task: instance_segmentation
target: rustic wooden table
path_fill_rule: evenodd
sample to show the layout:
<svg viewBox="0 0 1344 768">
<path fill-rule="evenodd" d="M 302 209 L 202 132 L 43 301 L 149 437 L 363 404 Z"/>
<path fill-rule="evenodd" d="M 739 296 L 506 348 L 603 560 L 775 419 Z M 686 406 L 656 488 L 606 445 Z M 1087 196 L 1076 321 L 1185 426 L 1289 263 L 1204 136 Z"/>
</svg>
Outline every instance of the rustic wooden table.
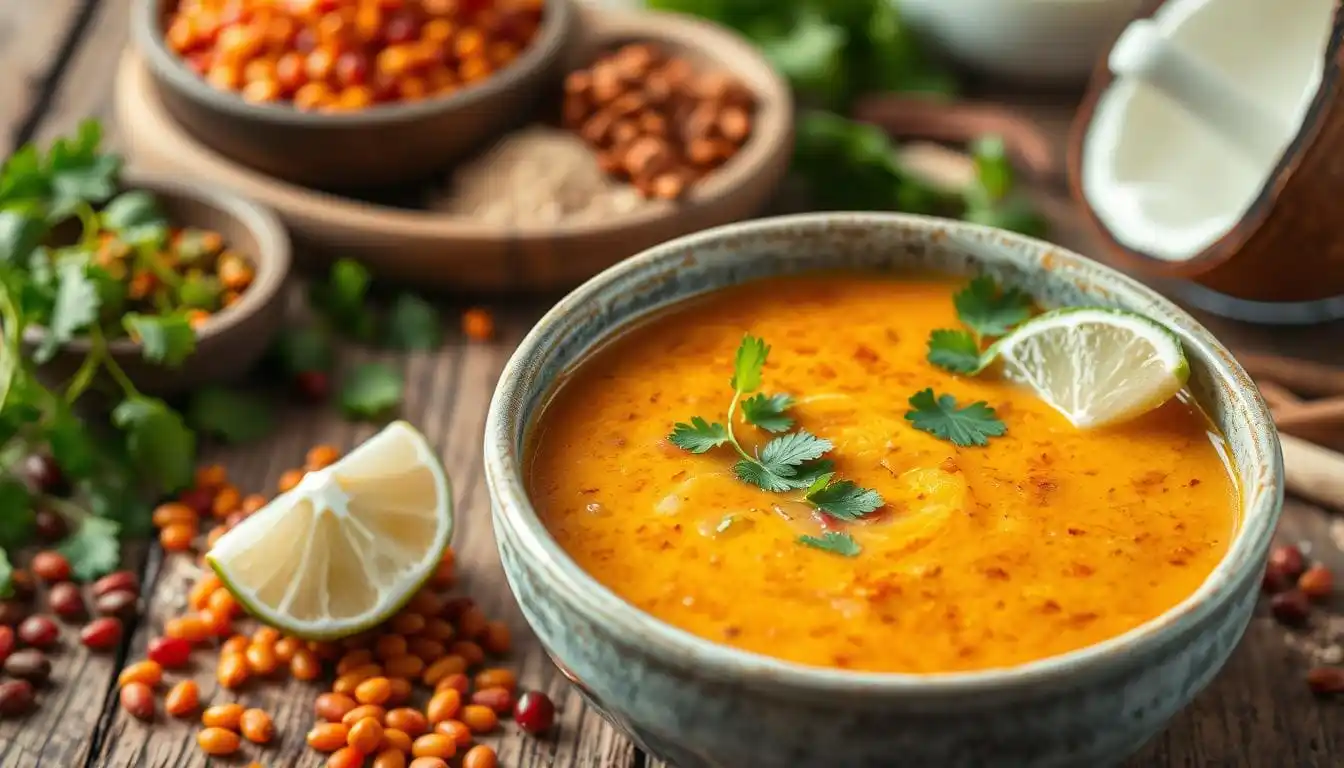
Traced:
<svg viewBox="0 0 1344 768">
<path fill-rule="evenodd" d="M 457 488 L 460 526 L 456 541 L 468 591 L 493 614 L 507 617 L 520 640 L 514 661 L 525 686 L 547 690 L 562 708 L 558 736 L 545 742 L 523 737 L 513 728 L 495 740 L 504 767 L 637 768 L 660 765 L 637 750 L 572 693 L 527 632 L 501 574 L 492 538 L 479 449 L 487 400 L 509 351 L 545 307 L 536 302 L 498 307 L 501 329 L 496 343 L 467 345 L 453 328 L 442 351 L 392 361 L 404 367 L 408 386 L 404 415 L 419 426 L 440 451 Z M 0 768 L 108 766 L 201 766 L 208 763 L 194 745 L 195 725 L 161 718 L 151 726 L 129 718 L 117 706 L 113 680 L 126 658 L 138 658 L 166 615 L 180 610 L 195 567 L 187 556 L 164 557 L 156 548 L 140 547 L 128 552 L 126 566 L 143 572 L 150 607 L 119 654 L 91 656 L 72 643 L 56 660 L 52 686 L 33 715 L 0 723 Z M 1283 632 L 1261 613 L 1226 670 L 1209 689 L 1133 762 L 1131 766 L 1344 766 L 1344 706 L 1316 701 L 1300 681 L 1304 663 L 1285 647 Z M 101 118 L 118 145 L 111 119 L 111 81 L 118 55 L 126 44 L 130 0 L 0 0 L 0 156 L 29 140 L 45 141 L 69 131 L 85 116 Z M 300 462 L 305 448 L 320 441 L 348 448 L 370 435 L 374 427 L 345 424 L 324 410 L 287 412 L 280 434 L 262 446 L 213 452 L 246 492 L 273 488 L 281 471 Z M 320 766 L 323 762 L 303 744 L 315 691 L 294 681 L 243 691 L 242 698 L 275 713 L 279 736 L 274 744 L 250 755 L 266 766 Z M 1275 332 L 1211 320 L 1221 336 L 1242 346 L 1327 358 L 1338 346 L 1340 327 Z M 1337 569 L 1344 568 L 1344 555 L 1327 537 L 1328 512 L 1290 499 L 1283 528 L 1286 539 L 1311 541 L 1316 555 Z M 1056 224 L 1054 239 L 1085 252 L 1097 252 L 1058 189 L 1042 188 L 1039 197 Z M 1061 137 L 1068 106 L 1046 103 L 1035 110 L 1053 136 Z M 223 700 L 210 668 L 197 671 L 205 700 Z"/>
</svg>

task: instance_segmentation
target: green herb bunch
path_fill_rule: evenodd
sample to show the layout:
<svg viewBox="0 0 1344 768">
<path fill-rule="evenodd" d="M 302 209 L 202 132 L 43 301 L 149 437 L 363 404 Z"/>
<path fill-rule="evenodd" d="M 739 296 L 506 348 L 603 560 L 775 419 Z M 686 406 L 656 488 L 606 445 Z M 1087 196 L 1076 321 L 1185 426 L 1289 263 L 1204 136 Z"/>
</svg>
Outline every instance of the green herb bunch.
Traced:
<svg viewBox="0 0 1344 768">
<path fill-rule="evenodd" d="M 738 479 L 769 492 L 798 492 L 801 500 L 820 512 L 838 521 L 852 522 L 880 508 L 884 503 L 880 494 L 850 481 L 836 478 L 833 462 L 823 457 L 834 448 L 832 443 L 803 429 L 792 430 L 796 421 L 787 413 L 795 401 L 787 394 L 767 395 L 759 392 L 763 371 L 770 349 L 762 339 L 747 334 L 736 353 L 733 377 L 730 382 L 733 391 L 724 422 L 711 422 L 698 415 L 685 423 L 677 423 L 668 438 L 671 443 L 690 452 L 700 454 L 725 445 L 730 445 L 739 457 L 732 468 Z M 861 549 L 848 534 L 830 532 L 820 537 L 801 536 L 798 543 L 854 557 Z M 738 418 L 759 429 L 776 435 L 755 453 L 746 451 L 735 434 L 734 423 Z"/>
<path fill-rule="evenodd" d="M 96 121 L 83 123 L 74 137 L 57 140 L 45 153 L 30 145 L 15 152 L 0 170 L 0 406 L 0 547 L 15 547 L 29 541 L 38 509 L 62 515 L 75 532 L 60 545 L 79 577 L 92 578 L 117 566 L 117 533 L 143 529 L 149 521 L 145 495 L 169 493 L 189 484 L 194 469 L 195 437 L 180 415 L 162 400 L 141 394 L 109 353 L 108 338 L 126 332 L 140 339 L 145 358 L 166 365 L 179 364 L 194 348 L 195 336 L 183 315 L 127 313 L 125 282 L 96 260 L 99 244 L 110 236 L 145 257 L 163 246 L 169 228 L 150 196 L 134 191 L 120 192 L 120 158 L 100 150 L 101 131 Z M 88 352 L 73 377 L 54 390 L 41 383 L 33 369 L 75 338 L 87 340 Z M 77 402 L 103 377 L 113 383 L 110 436 L 90 428 L 73 412 Z M 38 329 L 42 340 L 31 359 L 24 356 L 24 334 Z M 8 560 L 0 549 L 0 590 L 8 586 Z"/>
</svg>

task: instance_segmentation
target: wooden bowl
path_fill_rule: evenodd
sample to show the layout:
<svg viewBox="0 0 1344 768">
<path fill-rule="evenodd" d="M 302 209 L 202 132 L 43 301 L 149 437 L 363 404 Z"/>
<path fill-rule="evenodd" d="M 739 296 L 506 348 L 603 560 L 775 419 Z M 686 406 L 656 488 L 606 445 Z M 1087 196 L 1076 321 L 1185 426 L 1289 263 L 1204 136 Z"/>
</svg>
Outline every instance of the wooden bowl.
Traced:
<svg viewBox="0 0 1344 768">
<path fill-rule="evenodd" d="M 1314 302 L 1344 296 L 1344 228 L 1340 228 L 1339 200 L 1344 198 L 1344 173 L 1340 173 L 1340 153 L 1344 146 L 1344 82 L 1341 78 L 1341 61 L 1344 56 L 1344 5 L 1335 2 L 1326 25 L 1319 83 L 1291 140 L 1244 212 L 1226 232 L 1186 260 L 1168 260 L 1124 244 L 1098 214 L 1085 193 L 1084 160 L 1099 106 L 1115 81 L 1106 56 L 1097 65 L 1089 89 L 1075 117 L 1068 148 L 1070 188 L 1092 227 L 1123 267 L 1150 278 L 1187 280 L 1234 299 L 1281 304 Z M 1223 40 L 1216 46 L 1225 58 L 1247 58 L 1235 40 Z M 1170 3 L 1165 0 L 1150 0 L 1140 19 L 1151 18 Z M 1264 55 L 1273 57 L 1280 53 L 1271 47 Z"/>
<path fill-rule="evenodd" d="M 227 245 L 252 261 L 256 272 L 254 281 L 237 302 L 212 316 L 197 332 L 196 351 L 178 368 L 169 368 L 143 359 L 141 345 L 124 337 L 109 342 L 110 353 L 138 389 L 147 394 L 166 396 L 180 394 L 214 382 L 238 378 L 259 361 L 283 322 L 285 307 L 284 286 L 291 267 L 291 244 L 282 224 L 272 212 L 237 195 L 207 185 L 140 173 L 126 173 L 124 186 L 153 192 L 171 223 L 218 231 Z M 82 364 L 90 349 L 88 340 L 80 338 L 63 345 L 38 374 L 52 382 L 66 382 Z M 46 331 L 36 327 L 26 328 L 23 343 L 30 352 L 42 342 Z"/>
<path fill-rule="evenodd" d="M 288 225 L 301 253 L 319 264 L 343 255 L 358 258 L 380 277 L 433 287 L 475 292 L 543 292 L 571 287 L 631 254 L 680 235 L 753 216 L 768 204 L 786 173 L 792 152 L 792 101 L 788 87 L 750 43 L 722 27 L 680 15 L 647 12 L 582 9 L 579 14 L 576 44 L 566 60 L 567 70 L 587 63 L 599 52 L 626 40 L 648 40 L 731 72 L 755 92 L 758 103 L 752 135 L 733 159 L 694 187 L 683 200 L 651 202 L 626 215 L 603 221 L 509 228 L 442 213 L 384 206 L 325 193 L 277 180 L 232 161 L 197 140 L 170 116 L 144 63 L 132 53 L 122 60 L 117 85 L 117 115 L 132 161 L 139 166 L 206 180 L 233 189 L 276 210 Z"/>
<path fill-rule="evenodd" d="M 479 83 L 451 94 L 412 103 L 380 105 L 356 112 L 329 113 L 300 111 L 284 104 L 256 104 L 210 86 L 164 44 L 164 18 L 178 0 L 136 0 L 132 15 L 133 40 L 150 69 L 167 113 L 204 144 L 228 158 L 277 178 L 317 188 L 342 189 L 400 183 L 420 178 L 441 165 L 461 157 L 527 117 L 541 95 L 560 80 L 559 64 L 573 28 L 572 0 L 547 0 L 544 19 L 532 44 L 512 64 Z"/>
</svg>

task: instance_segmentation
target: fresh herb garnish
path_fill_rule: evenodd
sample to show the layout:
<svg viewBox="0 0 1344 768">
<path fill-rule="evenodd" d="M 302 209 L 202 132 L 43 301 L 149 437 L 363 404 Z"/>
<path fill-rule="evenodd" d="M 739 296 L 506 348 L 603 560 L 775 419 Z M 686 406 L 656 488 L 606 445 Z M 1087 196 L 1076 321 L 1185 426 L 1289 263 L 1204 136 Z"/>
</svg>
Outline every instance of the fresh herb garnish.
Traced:
<svg viewBox="0 0 1344 768">
<path fill-rule="evenodd" d="M 904 416 L 915 428 L 962 447 L 987 445 L 989 437 L 998 437 L 1006 433 L 1006 425 L 998 419 L 993 408 L 983 401 L 978 401 L 959 408 L 954 396 L 947 394 L 935 397 L 933 390 L 929 387 L 910 397 L 908 402 L 912 409 Z"/>
<path fill-rule="evenodd" d="M 1032 304 L 1030 296 L 1016 288 L 1000 288 L 991 277 L 982 275 L 975 278 L 964 288 L 954 295 L 953 300 L 960 322 L 969 330 L 952 330 L 942 329 L 933 331 L 928 342 L 927 360 L 934 365 L 955 373 L 978 374 L 986 365 L 981 346 L 988 340 L 1003 335 L 1031 316 Z"/>
<path fill-rule="evenodd" d="M 1029 318 L 1031 310 L 1031 297 L 1016 288 L 1000 288 L 991 277 L 982 275 L 972 279 L 966 287 L 954 295 L 953 302 L 961 322 L 980 338 L 1001 336 L 1017 325 Z"/>
<path fill-rule="evenodd" d="M 199 432 L 217 437 L 229 443 L 242 443 L 256 440 L 270 433 L 275 427 L 275 415 L 270 401 L 258 393 L 210 386 L 193 394 L 187 410 L 187 415 L 191 426 Z"/>
<path fill-rule="evenodd" d="M 367 269 L 357 261 L 344 258 L 333 263 L 327 281 L 313 283 L 310 289 L 310 301 L 313 307 L 338 331 L 360 341 L 372 340 L 376 328 L 375 317 L 367 305 L 366 300 L 371 278 Z"/>
<path fill-rule="evenodd" d="M 435 349 L 442 343 L 442 323 L 437 309 L 423 298 L 410 294 L 402 294 L 397 297 L 387 315 L 385 334 L 385 344 L 388 348 L 409 351 Z"/>
<path fill-rule="evenodd" d="M 366 363 L 353 368 L 343 382 L 339 397 L 341 408 L 348 417 L 356 419 L 376 419 L 390 413 L 400 404 L 404 387 L 404 379 L 401 373 L 387 365 L 379 363 Z"/>
<path fill-rule="evenodd" d="M 798 538 L 797 543 L 810 547 L 846 557 L 855 557 L 861 553 L 861 547 L 851 536 L 845 533 L 833 532 L 825 532 L 819 537 L 805 535 Z"/>
<path fill-rule="evenodd" d="M 690 453 L 702 454 L 724 445 L 730 445 L 740 458 L 733 466 L 735 477 L 769 492 L 804 491 L 802 499 L 816 509 L 839 520 L 854 520 L 879 508 L 885 502 L 876 491 L 862 488 L 850 481 L 834 479 L 832 462 L 822 458 L 834 448 L 831 442 L 801 429 L 789 432 L 795 421 L 786 413 L 795 401 L 786 394 L 767 395 L 760 393 L 744 399 L 761 387 L 763 369 L 769 354 L 769 346 L 760 338 L 746 335 L 737 351 L 732 379 L 733 395 L 728 407 L 725 422 L 711 422 L 700 416 L 676 424 L 667 440 Z M 744 421 L 771 433 L 784 433 L 770 440 L 755 454 L 746 451 L 735 436 L 733 425 L 740 405 Z"/>
</svg>

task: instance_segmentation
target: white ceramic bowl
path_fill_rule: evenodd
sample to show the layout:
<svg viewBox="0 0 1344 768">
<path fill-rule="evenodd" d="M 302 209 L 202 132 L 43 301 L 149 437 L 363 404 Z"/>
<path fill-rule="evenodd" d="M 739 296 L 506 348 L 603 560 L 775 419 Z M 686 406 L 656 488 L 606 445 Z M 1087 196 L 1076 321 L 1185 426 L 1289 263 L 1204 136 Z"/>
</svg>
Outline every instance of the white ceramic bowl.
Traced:
<svg viewBox="0 0 1344 768">
<path fill-rule="evenodd" d="M 1083 84 L 1115 38 L 1141 7 L 1141 0 L 895 0 L 903 17 L 925 42 L 963 66 L 997 79 L 1031 85 L 1068 86 Z"/>
</svg>

